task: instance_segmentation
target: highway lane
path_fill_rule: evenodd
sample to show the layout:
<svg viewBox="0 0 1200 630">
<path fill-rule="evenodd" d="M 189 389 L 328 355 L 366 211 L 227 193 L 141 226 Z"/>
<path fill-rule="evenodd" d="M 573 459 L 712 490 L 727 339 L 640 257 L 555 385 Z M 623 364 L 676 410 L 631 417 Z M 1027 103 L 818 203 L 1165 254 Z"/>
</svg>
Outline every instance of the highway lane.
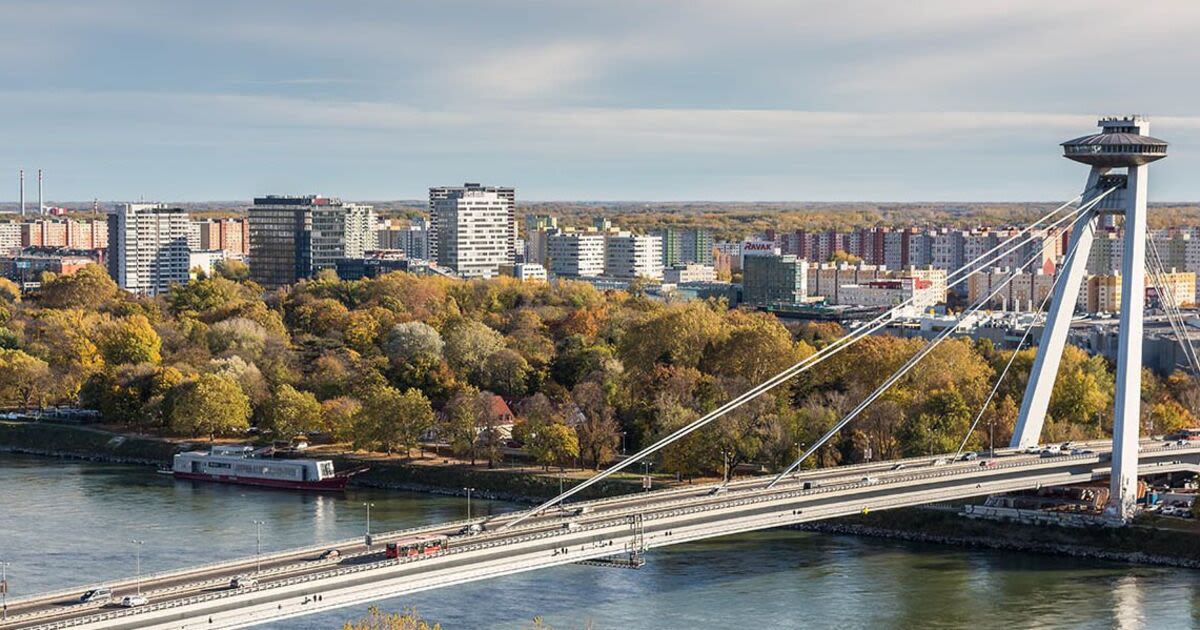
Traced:
<svg viewBox="0 0 1200 630">
<path fill-rule="evenodd" d="M 771 491 L 764 488 L 770 479 L 751 479 L 731 483 L 720 494 L 713 494 L 713 485 L 680 488 L 574 504 L 571 509 L 586 506 L 587 512 L 574 517 L 556 510 L 504 532 L 497 531 L 511 516 L 494 517 L 488 522 L 489 531 L 472 537 L 456 537 L 452 546 L 488 544 L 532 536 L 559 534 L 565 521 L 580 527 L 620 524 L 636 513 L 648 517 L 647 533 L 653 535 L 658 531 L 650 525 L 656 514 L 731 504 L 740 501 L 791 495 L 807 497 L 808 509 L 860 500 L 884 499 L 904 484 L 923 484 L 931 488 L 962 486 L 962 479 L 973 476 L 987 477 L 990 483 L 1025 478 L 1038 468 L 1067 469 L 1078 472 L 1095 469 L 1103 453 L 1098 450 L 1089 457 L 1067 458 L 1078 461 L 1065 468 L 1057 459 L 1009 453 L 995 460 L 1005 469 L 998 471 L 980 466 L 978 461 L 934 465 L 935 458 L 917 458 L 898 471 L 892 462 L 807 472 L 799 479 L 785 481 Z M 170 575 L 144 582 L 144 589 L 155 603 L 189 598 L 197 594 L 225 590 L 231 578 L 253 571 L 253 558 L 190 573 Z M 360 540 L 337 546 L 346 555 L 338 562 L 313 563 L 302 553 L 285 553 L 264 563 L 260 583 L 267 585 L 305 575 L 319 574 L 360 563 L 383 559 L 378 551 L 368 554 Z M 1 627 L 27 627 L 64 617 L 76 617 L 97 612 L 97 607 L 60 606 L 61 599 L 34 598 L 12 602 L 10 623 Z M 463 523 L 379 535 L 380 541 L 420 533 L 456 533 Z M 1143 458 L 1150 463 L 1188 449 L 1165 449 L 1147 442 Z M 820 486 L 806 491 L 801 489 L 803 480 L 817 480 Z M 873 482 L 863 483 L 863 477 L 873 477 Z M 936 476 L 943 480 L 930 484 Z"/>
</svg>

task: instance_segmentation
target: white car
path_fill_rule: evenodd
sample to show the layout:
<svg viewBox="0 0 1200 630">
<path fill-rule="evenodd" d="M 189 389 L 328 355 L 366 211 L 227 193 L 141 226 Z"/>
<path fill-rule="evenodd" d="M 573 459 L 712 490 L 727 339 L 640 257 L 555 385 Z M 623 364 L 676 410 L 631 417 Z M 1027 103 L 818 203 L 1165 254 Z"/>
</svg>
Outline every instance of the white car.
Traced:
<svg viewBox="0 0 1200 630">
<path fill-rule="evenodd" d="M 120 603 L 121 607 L 130 608 L 147 605 L 149 602 L 148 598 L 140 594 L 138 595 L 125 596 Z"/>
<path fill-rule="evenodd" d="M 230 587 L 234 589 L 245 588 L 256 586 L 258 583 L 254 577 L 248 576 L 237 576 L 231 580 Z"/>
</svg>

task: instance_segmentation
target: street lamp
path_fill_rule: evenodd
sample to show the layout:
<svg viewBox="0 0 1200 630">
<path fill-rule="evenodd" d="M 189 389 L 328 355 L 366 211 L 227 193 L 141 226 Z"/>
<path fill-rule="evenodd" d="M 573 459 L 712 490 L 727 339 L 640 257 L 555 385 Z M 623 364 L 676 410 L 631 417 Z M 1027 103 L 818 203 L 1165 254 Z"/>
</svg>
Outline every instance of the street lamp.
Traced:
<svg viewBox="0 0 1200 630">
<path fill-rule="evenodd" d="M 256 527 L 256 573 L 261 572 L 261 530 L 263 525 L 265 525 L 265 521 L 259 520 L 254 520 L 253 522 Z"/>
<path fill-rule="evenodd" d="M 621 440 L 621 454 L 623 457 L 626 453 L 626 432 L 620 432 Z"/>
<path fill-rule="evenodd" d="M 11 563 L 9 562 L 0 562 L 0 619 L 7 619 L 7 598 L 8 586 L 6 570 Z"/>
<path fill-rule="evenodd" d="M 362 504 L 366 509 L 366 528 L 364 540 L 365 542 L 365 546 L 369 549 L 372 543 L 370 521 L 370 511 L 374 504 L 369 502 L 365 502 Z"/>
<path fill-rule="evenodd" d="M 140 573 L 141 573 L 140 550 L 145 541 L 136 539 L 129 541 L 135 545 L 136 581 L 137 596 L 141 594 Z"/>
<path fill-rule="evenodd" d="M 471 519 L 471 493 L 476 489 L 468 487 L 465 487 L 464 489 L 466 493 L 467 505 L 467 520 L 470 521 Z"/>
<path fill-rule="evenodd" d="M 643 467 L 644 471 L 643 481 L 644 491 L 648 493 L 651 488 L 650 478 L 648 471 L 652 464 L 651 462 L 644 460 L 641 463 Z"/>
</svg>

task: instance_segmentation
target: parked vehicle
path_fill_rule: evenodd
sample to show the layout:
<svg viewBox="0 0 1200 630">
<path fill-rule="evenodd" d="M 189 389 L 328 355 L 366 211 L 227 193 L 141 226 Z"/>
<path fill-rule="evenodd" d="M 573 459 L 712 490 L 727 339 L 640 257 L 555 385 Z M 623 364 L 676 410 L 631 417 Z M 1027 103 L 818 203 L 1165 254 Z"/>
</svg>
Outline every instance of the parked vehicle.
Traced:
<svg viewBox="0 0 1200 630">
<path fill-rule="evenodd" d="M 148 598 L 140 594 L 138 595 L 125 596 L 120 603 L 121 607 L 130 608 L 147 605 L 149 602 Z"/>
<path fill-rule="evenodd" d="M 98 588 L 87 591 L 80 596 L 79 601 L 82 603 L 106 603 L 112 600 L 113 595 L 112 590 L 108 587 L 98 587 Z"/>
<path fill-rule="evenodd" d="M 256 578 L 249 576 L 237 576 L 231 580 L 230 587 L 234 589 L 245 588 L 256 586 L 258 582 Z"/>
</svg>

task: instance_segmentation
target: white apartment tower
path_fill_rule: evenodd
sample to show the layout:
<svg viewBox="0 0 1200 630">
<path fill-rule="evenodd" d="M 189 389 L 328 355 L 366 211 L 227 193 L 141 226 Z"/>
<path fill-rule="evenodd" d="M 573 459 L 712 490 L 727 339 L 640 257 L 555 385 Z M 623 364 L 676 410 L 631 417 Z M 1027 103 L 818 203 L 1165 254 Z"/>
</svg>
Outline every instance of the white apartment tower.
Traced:
<svg viewBox="0 0 1200 630">
<path fill-rule="evenodd" d="M 661 280 L 663 276 L 662 254 L 663 240 L 661 236 L 638 235 L 626 233 L 607 236 L 605 256 L 605 276 L 624 279 L 643 278 Z"/>
<path fill-rule="evenodd" d="M 144 295 L 157 295 L 166 292 L 172 284 L 183 284 L 189 281 L 189 214 L 181 208 L 170 208 L 163 204 L 132 203 L 119 205 L 108 217 L 109 229 L 108 267 L 110 275 L 124 289 Z"/>
<path fill-rule="evenodd" d="M 360 204 L 345 203 L 345 241 L 344 256 L 348 258 L 362 258 L 366 252 L 378 249 L 378 233 L 376 227 L 376 219 L 373 206 Z"/>
<path fill-rule="evenodd" d="M 467 183 L 460 187 L 435 187 L 429 189 L 429 204 L 431 227 L 429 237 L 429 255 L 438 265 L 450 268 L 463 277 L 492 277 L 498 275 L 499 267 L 514 264 L 517 239 L 517 226 L 515 216 L 515 189 L 511 187 L 482 186 L 477 183 Z"/>
<path fill-rule="evenodd" d="M 589 232 L 567 232 L 550 235 L 547 240 L 547 255 L 550 264 L 549 270 L 554 276 L 573 278 L 602 276 L 605 271 L 605 248 L 606 234 L 591 231 Z"/>
</svg>

